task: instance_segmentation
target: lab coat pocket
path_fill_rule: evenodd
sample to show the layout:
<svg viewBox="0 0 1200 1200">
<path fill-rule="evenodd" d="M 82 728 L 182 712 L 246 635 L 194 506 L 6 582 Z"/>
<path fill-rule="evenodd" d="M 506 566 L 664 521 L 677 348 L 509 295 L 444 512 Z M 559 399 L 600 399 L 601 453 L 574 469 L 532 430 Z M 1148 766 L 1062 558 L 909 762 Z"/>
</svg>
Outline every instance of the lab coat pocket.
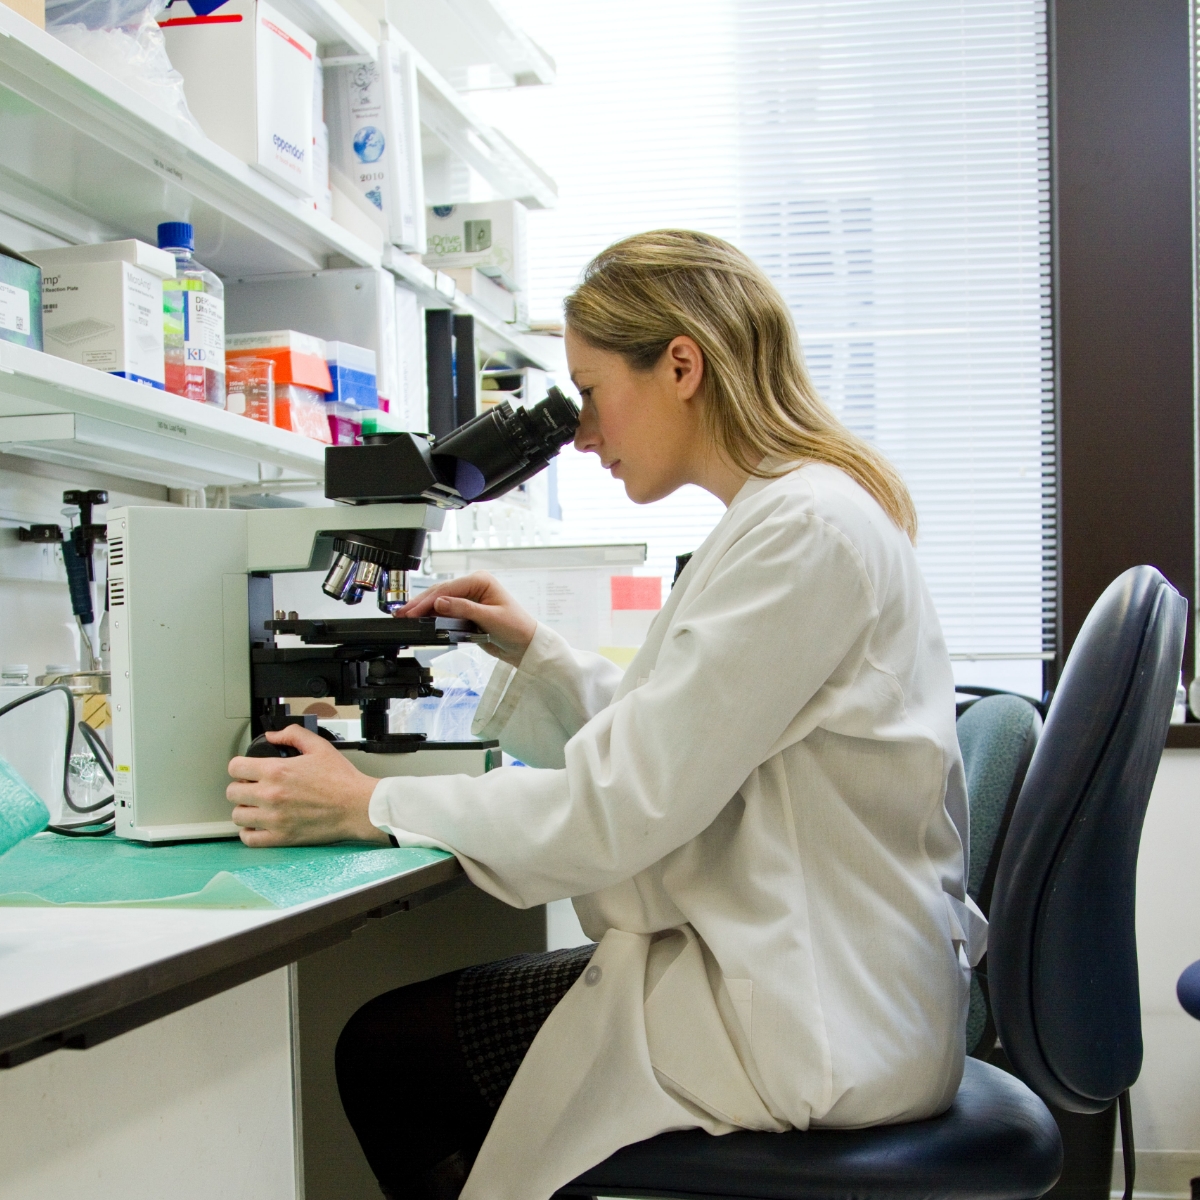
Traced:
<svg viewBox="0 0 1200 1200">
<path fill-rule="evenodd" d="M 664 1088 L 694 1108 L 737 1127 L 777 1131 L 787 1128 L 770 1114 L 745 1071 L 721 1016 L 711 986 L 699 940 L 691 929 L 686 925 L 651 944 L 646 978 L 655 980 L 645 1001 L 646 1032 L 651 1063 Z"/>
</svg>

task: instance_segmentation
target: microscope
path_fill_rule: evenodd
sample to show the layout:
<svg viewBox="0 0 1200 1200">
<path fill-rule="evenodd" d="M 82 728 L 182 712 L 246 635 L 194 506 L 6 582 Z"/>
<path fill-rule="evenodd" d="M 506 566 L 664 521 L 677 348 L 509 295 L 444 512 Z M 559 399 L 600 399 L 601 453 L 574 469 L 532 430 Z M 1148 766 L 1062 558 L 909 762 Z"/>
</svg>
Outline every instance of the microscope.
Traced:
<svg viewBox="0 0 1200 1200">
<path fill-rule="evenodd" d="M 496 743 L 435 743 L 418 733 L 392 733 L 388 725 L 391 700 L 440 694 L 414 650 L 487 640 L 471 622 L 439 617 L 405 618 L 392 615 L 408 601 L 408 574 L 420 566 L 427 534 L 441 529 L 446 510 L 499 497 L 542 470 L 575 433 L 578 410 L 556 387 L 537 406 L 515 410 L 504 402 L 436 440 L 415 432 L 370 435 L 362 446 L 326 448 L 325 507 L 229 510 L 137 506 L 110 510 L 108 518 L 109 607 L 114 745 L 115 828 L 118 836 L 151 844 L 237 836 L 225 797 L 228 759 L 242 752 L 271 752 L 261 735 L 297 722 L 325 735 L 312 716 L 292 715 L 285 698 L 310 697 L 360 709 L 362 739 L 333 743 L 361 770 L 372 775 L 479 774 L 499 761 Z M 346 618 L 304 618 L 275 606 L 272 577 L 280 572 L 324 572 L 323 595 L 356 609 Z M 359 614 L 372 601 L 377 615 Z"/>
</svg>

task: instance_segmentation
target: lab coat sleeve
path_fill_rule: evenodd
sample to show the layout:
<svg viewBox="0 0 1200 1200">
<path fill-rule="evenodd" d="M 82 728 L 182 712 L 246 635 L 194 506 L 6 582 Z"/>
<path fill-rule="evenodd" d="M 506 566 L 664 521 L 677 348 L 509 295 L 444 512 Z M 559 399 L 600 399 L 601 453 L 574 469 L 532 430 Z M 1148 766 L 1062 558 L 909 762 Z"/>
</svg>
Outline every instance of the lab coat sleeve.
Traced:
<svg viewBox="0 0 1200 1200">
<path fill-rule="evenodd" d="M 566 743 L 597 713 L 608 706 L 624 674 L 619 667 L 600 655 L 573 650 L 563 638 L 541 622 L 517 670 L 503 663 L 496 667 L 478 706 L 472 729 L 478 738 L 499 739 L 505 752 L 533 767 L 564 768 Z"/>
<path fill-rule="evenodd" d="M 562 770 L 503 768 L 478 777 L 388 778 L 378 784 L 369 806 L 372 822 L 405 841 L 434 842 L 453 849 L 476 884 L 512 905 L 527 906 L 591 892 L 627 879 L 697 836 L 714 820 L 756 768 L 818 721 L 823 698 L 853 679 L 878 616 L 874 592 L 858 551 L 845 535 L 807 510 L 795 496 L 783 496 L 726 549 L 695 596 L 685 596 L 651 678 L 593 717 L 567 742 Z"/>
</svg>

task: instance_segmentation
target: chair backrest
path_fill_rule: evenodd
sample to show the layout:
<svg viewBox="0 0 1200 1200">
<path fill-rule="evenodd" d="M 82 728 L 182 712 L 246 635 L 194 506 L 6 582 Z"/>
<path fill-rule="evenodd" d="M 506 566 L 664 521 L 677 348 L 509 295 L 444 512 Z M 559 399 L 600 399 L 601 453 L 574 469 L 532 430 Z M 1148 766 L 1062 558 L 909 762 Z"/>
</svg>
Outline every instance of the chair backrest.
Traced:
<svg viewBox="0 0 1200 1200">
<path fill-rule="evenodd" d="M 999 1038 L 1017 1073 L 1045 1100 L 1067 1110 L 1086 1113 L 1103 1110 L 1138 1078 L 1142 1049 L 1134 915 L 1136 858 L 1145 811 L 1164 745 L 1179 676 L 1185 632 L 1186 602 L 1154 568 L 1143 566 L 1126 571 L 1106 589 L 1085 621 L 1067 662 L 1012 817 L 1001 856 L 992 899 L 988 958 L 991 999 Z"/>
<path fill-rule="evenodd" d="M 989 690 L 985 698 L 972 701 L 958 717 L 956 729 L 964 765 L 970 815 L 970 830 L 968 894 L 987 915 L 1001 848 L 1043 721 L 1030 700 L 1013 694 Z M 994 1048 L 996 1037 L 985 985 L 986 963 L 980 963 L 973 975 L 966 1027 L 966 1050 L 969 1055 L 984 1057 Z"/>
<path fill-rule="evenodd" d="M 988 912 L 1003 837 L 1025 777 L 1043 723 L 1031 702 L 1014 694 L 993 693 L 971 704 L 957 720 L 956 731 L 963 759 L 970 813 L 970 866 L 967 891 L 983 912 Z"/>
</svg>

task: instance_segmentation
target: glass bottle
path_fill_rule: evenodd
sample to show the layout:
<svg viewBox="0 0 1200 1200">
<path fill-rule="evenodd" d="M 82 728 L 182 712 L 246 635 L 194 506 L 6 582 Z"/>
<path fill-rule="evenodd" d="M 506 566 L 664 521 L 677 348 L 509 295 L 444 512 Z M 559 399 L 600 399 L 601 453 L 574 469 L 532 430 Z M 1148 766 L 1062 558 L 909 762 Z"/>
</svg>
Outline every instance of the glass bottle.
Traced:
<svg viewBox="0 0 1200 1200">
<path fill-rule="evenodd" d="M 274 362 L 264 359 L 248 359 L 236 358 L 227 363 L 226 375 L 227 379 L 227 410 L 267 424 L 273 424 L 275 403 Z"/>
<path fill-rule="evenodd" d="M 4 664 L 0 672 L 0 685 L 7 687 L 23 687 L 28 685 L 29 679 L 29 664 Z"/>
<path fill-rule="evenodd" d="M 223 408 L 226 402 L 225 377 L 223 285 L 217 276 L 193 259 L 194 239 L 192 226 L 185 222 L 165 222 L 158 226 L 159 247 L 174 255 L 177 269 L 176 279 L 163 280 L 163 293 L 166 391 Z"/>
</svg>

